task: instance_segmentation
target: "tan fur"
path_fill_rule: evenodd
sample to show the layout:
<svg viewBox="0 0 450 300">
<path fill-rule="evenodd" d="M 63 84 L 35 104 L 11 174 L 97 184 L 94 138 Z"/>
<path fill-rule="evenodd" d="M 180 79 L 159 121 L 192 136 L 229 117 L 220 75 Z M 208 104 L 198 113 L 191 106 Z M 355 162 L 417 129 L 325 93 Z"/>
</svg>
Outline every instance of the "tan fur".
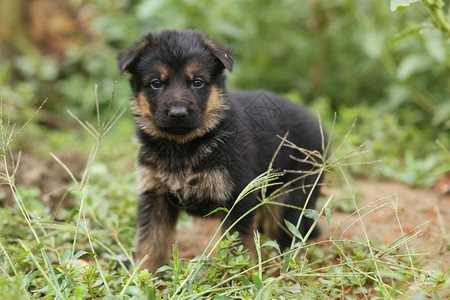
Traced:
<svg viewBox="0 0 450 300">
<path fill-rule="evenodd" d="M 137 260 L 142 260 L 147 254 L 147 260 L 142 264 L 141 269 L 147 269 L 153 272 L 161 266 L 167 263 L 168 259 L 168 250 L 174 239 L 175 224 L 166 221 L 167 215 L 166 217 L 167 212 L 162 209 L 159 214 L 159 219 L 158 226 L 152 226 L 140 228 L 138 234 L 138 243 L 135 258 Z M 164 202 L 164 199 L 160 200 Z"/>
<path fill-rule="evenodd" d="M 130 61 L 127 61 L 124 63 L 125 64 L 120 66 L 121 72 L 130 72 L 130 66 L 139 53 L 141 53 L 148 44 L 148 40 L 144 40 L 140 42 L 133 48 L 134 55 L 131 59 Z M 120 61 L 122 60 L 122 56 L 125 54 L 123 53 L 119 56 Z"/>
<path fill-rule="evenodd" d="M 227 172 L 223 170 L 207 170 L 203 172 L 194 172 L 189 170 L 181 174 L 172 174 L 167 172 L 155 170 L 145 166 L 138 166 L 137 171 L 139 183 L 139 192 L 142 193 L 146 191 L 151 190 L 155 192 L 159 195 L 164 195 L 167 191 L 177 195 L 182 199 L 187 199 L 194 197 L 201 201 L 202 199 L 216 201 L 221 203 L 227 200 L 230 196 L 230 192 L 233 186 Z M 181 200 L 180 204 L 183 204 Z"/>
<path fill-rule="evenodd" d="M 251 234 L 247 234 L 249 235 L 240 235 L 242 245 L 247 249 L 248 249 L 250 257 L 251 260 L 256 261 L 257 257 L 256 244 L 255 246 L 254 236 Z"/>
<path fill-rule="evenodd" d="M 222 49 L 219 50 L 216 44 L 210 40 L 204 37 L 203 41 L 205 45 L 212 53 L 216 55 L 216 56 L 224 65 L 226 69 L 231 72 L 232 71 L 233 63 L 234 63 L 231 54 L 228 53 Z"/>
<path fill-rule="evenodd" d="M 166 65 L 159 63 L 161 64 L 156 65 L 156 70 L 159 74 L 160 78 L 159 79 L 164 82 L 165 81 L 168 79 L 169 75 L 169 70 Z"/>
<path fill-rule="evenodd" d="M 141 194 L 145 192 L 150 190 L 155 192 L 158 195 L 164 195 L 164 194 L 167 190 L 167 189 L 164 184 L 155 179 L 154 175 L 155 171 L 151 168 L 140 165 L 137 165 L 136 171 L 138 184 L 138 190 L 139 194 Z"/>
<path fill-rule="evenodd" d="M 141 52 L 148 44 L 148 40 L 144 40 L 140 42 L 137 46 L 138 51 Z"/>
<path fill-rule="evenodd" d="M 152 117 L 150 105 L 145 96 L 143 92 L 140 92 L 138 95 L 137 102 L 138 110 L 141 115 L 145 117 L 147 117 L 151 120 L 153 120 L 153 117 Z"/>
<path fill-rule="evenodd" d="M 262 233 L 272 239 L 276 239 L 279 237 L 280 231 L 282 227 L 282 224 L 278 224 L 281 217 L 282 210 L 282 206 L 278 205 L 265 205 L 256 210 L 254 220 L 254 228 L 256 228 Z"/>
<path fill-rule="evenodd" d="M 217 88 L 213 87 L 211 90 L 206 109 L 205 114 L 205 119 L 214 119 L 209 121 L 214 123 L 214 125 L 217 120 L 215 120 L 217 112 L 221 112 L 227 108 L 223 95 L 221 93 Z"/>
<path fill-rule="evenodd" d="M 198 72 L 199 68 L 198 62 L 192 61 L 185 66 L 185 72 L 187 79 L 191 81 L 194 80 L 194 77 L 197 72 Z"/>
<path fill-rule="evenodd" d="M 135 120 L 137 125 L 148 134 L 152 136 L 166 139 L 177 142 L 181 144 L 187 143 L 197 137 L 203 136 L 218 125 L 218 124 L 223 117 L 223 111 L 228 108 L 225 102 L 226 102 L 223 95 L 216 87 L 212 87 L 208 100 L 203 120 L 199 127 L 192 131 L 184 135 L 172 135 L 159 129 L 154 123 L 150 107 L 143 92 L 139 92 L 137 99 L 132 100 L 131 108 L 132 112 L 136 115 Z"/>
</svg>

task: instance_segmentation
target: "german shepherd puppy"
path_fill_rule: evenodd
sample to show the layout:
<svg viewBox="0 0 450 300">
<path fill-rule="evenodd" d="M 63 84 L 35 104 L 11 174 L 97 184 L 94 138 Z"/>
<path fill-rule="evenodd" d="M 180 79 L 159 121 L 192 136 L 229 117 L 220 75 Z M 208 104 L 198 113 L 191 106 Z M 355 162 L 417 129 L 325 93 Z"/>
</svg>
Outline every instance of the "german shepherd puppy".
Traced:
<svg viewBox="0 0 450 300">
<path fill-rule="evenodd" d="M 317 169 L 326 143 L 318 121 L 303 108 L 267 91 L 226 91 L 224 70 L 232 71 L 234 61 L 231 53 L 198 31 L 185 30 L 181 31 L 173 30 L 147 34 L 141 41 L 119 55 L 119 70 L 131 74 L 130 82 L 132 93 L 131 107 L 136 125 L 136 133 L 141 146 L 137 165 L 140 199 L 138 215 L 138 240 L 136 259 L 149 258 L 142 266 L 152 272 L 167 262 L 169 249 L 173 239 L 177 218 L 182 210 L 194 215 L 204 216 L 220 206 L 230 210 L 241 191 L 251 180 L 267 170 L 277 149 L 282 141 L 280 137 L 288 133 L 288 140 L 305 150 L 301 151 L 291 145 L 281 147 L 273 163 L 273 169 L 285 173 L 278 181 L 288 185 L 276 200 L 287 205 L 273 205 L 248 214 L 231 229 L 239 232 L 244 245 L 251 249 L 253 231 L 257 229 L 278 241 L 283 248 L 289 246 L 293 237 L 284 226 L 284 218 L 295 225 L 302 211 L 288 206 L 303 207 L 308 196 L 307 208 L 314 208 L 320 187 L 311 188 L 319 181 Z M 225 225 L 229 227 L 261 200 L 258 193 L 253 193 L 237 203 L 228 216 Z M 315 220 L 303 217 L 299 230 L 302 235 L 306 234 Z M 267 189 L 268 195 L 280 186 Z"/>
</svg>

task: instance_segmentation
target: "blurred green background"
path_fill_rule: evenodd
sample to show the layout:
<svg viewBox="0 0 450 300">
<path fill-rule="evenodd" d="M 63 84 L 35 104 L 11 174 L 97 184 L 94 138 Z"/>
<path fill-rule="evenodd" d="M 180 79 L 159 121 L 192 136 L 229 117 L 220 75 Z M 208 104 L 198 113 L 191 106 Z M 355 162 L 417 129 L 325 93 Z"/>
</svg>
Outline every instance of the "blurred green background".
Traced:
<svg viewBox="0 0 450 300">
<path fill-rule="evenodd" d="M 231 0 L 227 1 L 197 0 L 90 0 L 0 0 L 0 95 L 2 99 L 4 114 L 13 111 L 12 121 L 22 125 L 43 101 L 48 98 L 43 110 L 15 147 L 28 151 L 45 153 L 83 148 L 85 136 L 66 111 L 70 110 L 82 120 L 95 120 L 95 100 L 94 85 L 98 84 L 98 96 L 101 110 L 105 111 L 114 91 L 113 107 L 117 107 L 129 98 L 128 76 L 119 74 L 116 59 L 118 52 L 130 46 L 146 32 L 170 28 L 191 28 L 201 30 L 233 51 L 236 61 L 235 69 L 228 76 L 228 87 L 244 89 L 267 89 L 284 95 L 293 101 L 307 105 L 313 111 L 318 111 L 325 126 L 330 130 L 336 112 L 336 123 L 333 130 L 333 145 L 338 145 L 349 130 L 353 131 L 339 150 L 346 154 L 362 144 L 370 153 L 354 158 L 353 163 L 382 159 L 379 164 L 351 166 L 353 173 L 376 178 L 387 177 L 418 185 L 431 185 L 449 171 L 450 125 L 450 50 L 449 34 L 438 30 L 430 21 L 430 15 L 423 3 L 415 3 L 406 9 L 392 12 L 389 1 L 371 0 L 362 1 L 342 0 L 329 1 L 311 0 Z M 112 156 L 127 155 L 133 130 L 130 114 L 126 113 L 114 130 L 103 151 Z M 444 1 L 444 11 L 448 11 L 448 1 Z"/>
</svg>

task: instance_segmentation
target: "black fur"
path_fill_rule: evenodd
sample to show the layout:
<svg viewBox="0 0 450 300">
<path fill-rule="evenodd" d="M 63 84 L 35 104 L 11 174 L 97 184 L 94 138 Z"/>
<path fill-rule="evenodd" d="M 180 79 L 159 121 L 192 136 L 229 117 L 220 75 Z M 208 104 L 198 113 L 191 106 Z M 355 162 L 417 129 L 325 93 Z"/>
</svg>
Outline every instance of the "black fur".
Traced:
<svg viewBox="0 0 450 300">
<path fill-rule="evenodd" d="M 288 139 L 299 147 L 318 153 L 316 160 L 319 164 L 327 140 L 322 135 L 317 120 L 303 108 L 267 91 L 226 91 L 223 70 L 232 70 L 234 62 L 230 52 L 196 31 L 164 31 L 160 33 L 147 35 L 132 48 L 119 55 L 119 67 L 121 71 L 131 73 L 132 108 L 137 128 L 137 136 L 141 144 L 138 162 L 138 170 L 140 178 L 141 200 L 139 208 L 139 242 L 137 252 L 138 260 L 149 254 L 149 259 L 143 266 L 153 271 L 165 262 L 179 211 L 184 210 L 191 214 L 203 216 L 218 207 L 231 208 L 242 189 L 255 177 L 266 171 L 281 140 L 278 136 L 283 136 L 288 132 Z M 291 147 L 283 146 L 276 157 L 273 166 L 276 171 L 287 171 L 280 181 L 293 183 L 286 189 L 295 189 L 278 201 L 302 208 L 310 189 L 317 178 L 317 168 L 310 162 L 302 161 L 306 155 Z M 283 208 L 273 205 L 279 212 L 278 220 L 266 220 L 271 226 L 270 231 L 283 247 L 289 246 L 292 237 L 276 224 L 284 224 L 284 218 L 296 225 L 301 210 Z M 251 248 L 251 236 L 254 229 L 265 230 L 268 225 L 261 225 L 261 217 L 271 217 L 260 214 L 257 224 L 254 211 L 233 228 L 239 231 L 245 244 Z M 227 227 L 258 203 L 258 194 L 254 193 L 241 200 L 232 211 L 227 222 Z M 301 234 L 306 234 L 314 220 L 304 217 L 300 229 Z M 316 186 L 307 208 L 314 208 L 319 191 Z M 312 171 L 308 177 L 291 171 Z M 270 188 L 266 194 L 273 192 L 275 188 Z"/>
</svg>

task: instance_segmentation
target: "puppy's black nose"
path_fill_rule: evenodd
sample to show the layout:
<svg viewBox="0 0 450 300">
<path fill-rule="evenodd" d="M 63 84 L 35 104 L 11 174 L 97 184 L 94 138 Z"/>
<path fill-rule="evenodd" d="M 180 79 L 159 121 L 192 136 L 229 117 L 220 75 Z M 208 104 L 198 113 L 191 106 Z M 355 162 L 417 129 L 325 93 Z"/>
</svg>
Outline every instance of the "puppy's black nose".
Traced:
<svg viewBox="0 0 450 300">
<path fill-rule="evenodd" d="M 168 115 L 169 116 L 171 120 L 178 121 L 185 120 L 188 115 L 188 111 L 186 107 L 178 106 L 170 108 Z"/>
</svg>

